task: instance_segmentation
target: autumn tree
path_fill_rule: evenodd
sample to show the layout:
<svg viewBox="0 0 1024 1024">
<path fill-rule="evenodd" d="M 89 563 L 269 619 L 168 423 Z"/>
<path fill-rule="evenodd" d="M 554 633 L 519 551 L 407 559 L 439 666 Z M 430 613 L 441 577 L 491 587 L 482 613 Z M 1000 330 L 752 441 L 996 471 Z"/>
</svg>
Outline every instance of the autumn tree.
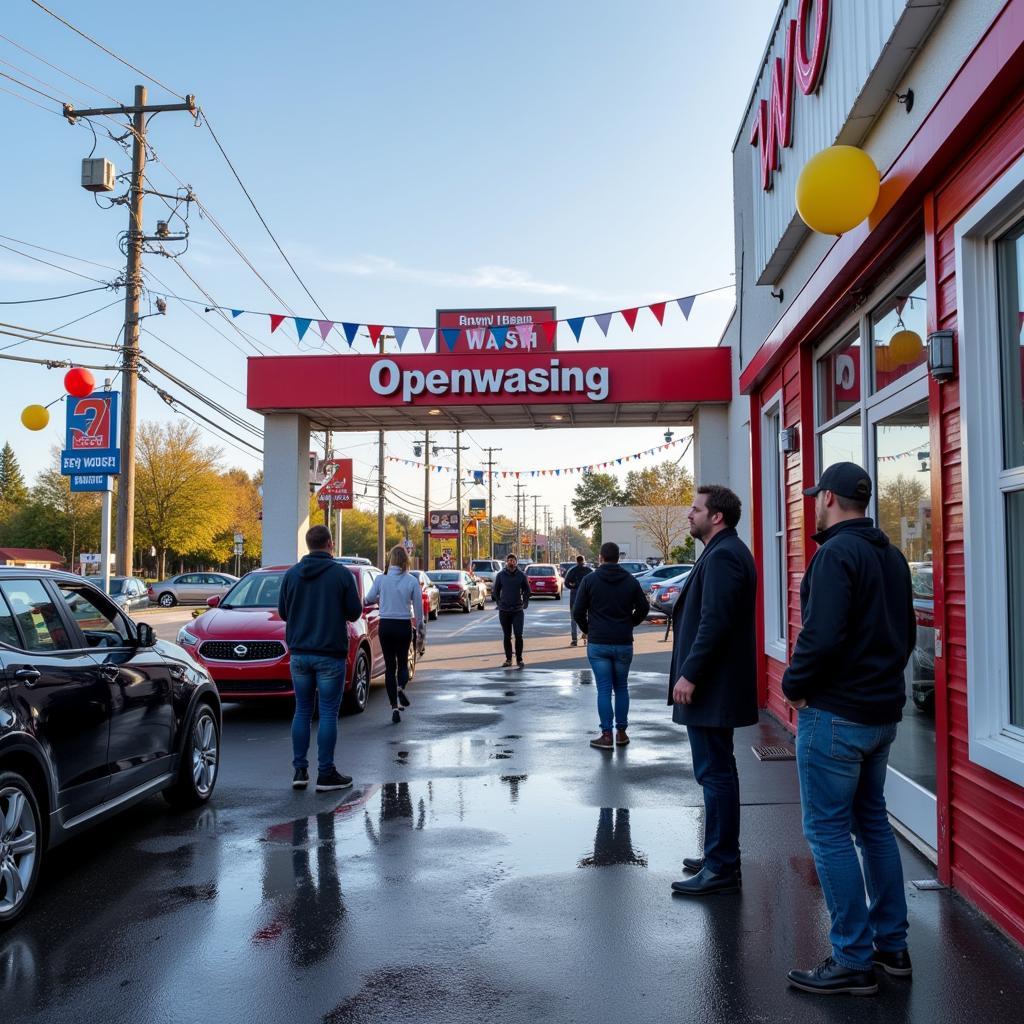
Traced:
<svg viewBox="0 0 1024 1024">
<path fill-rule="evenodd" d="M 180 421 L 162 425 L 152 421 L 140 424 L 137 442 L 135 528 L 138 542 L 156 548 L 160 578 L 166 574 L 166 558 L 168 551 L 186 555 L 210 551 L 217 537 L 231 528 L 232 508 L 230 489 L 218 469 L 219 449 L 203 446 L 198 428 Z"/>
<path fill-rule="evenodd" d="M 902 547 L 904 543 L 902 524 L 904 520 L 921 530 L 921 538 L 910 538 L 905 553 L 910 560 L 921 556 L 929 545 L 921 523 L 922 507 L 928 508 L 930 491 L 917 476 L 906 476 L 902 474 L 881 484 L 877 498 L 879 526 L 895 544 Z"/>
<path fill-rule="evenodd" d="M 601 543 L 601 513 L 603 508 L 623 504 L 623 496 L 615 476 L 605 473 L 587 473 L 576 487 L 572 505 L 574 515 L 581 528 L 592 531 L 594 548 L 599 547 Z"/>
<path fill-rule="evenodd" d="M 688 512 L 693 500 L 693 482 L 688 470 L 676 463 L 666 461 L 656 466 L 628 474 L 625 487 L 628 504 L 633 507 L 636 522 L 653 540 L 664 560 L 670 560 L 673 548 L 688 534 Z"/>
</svg>

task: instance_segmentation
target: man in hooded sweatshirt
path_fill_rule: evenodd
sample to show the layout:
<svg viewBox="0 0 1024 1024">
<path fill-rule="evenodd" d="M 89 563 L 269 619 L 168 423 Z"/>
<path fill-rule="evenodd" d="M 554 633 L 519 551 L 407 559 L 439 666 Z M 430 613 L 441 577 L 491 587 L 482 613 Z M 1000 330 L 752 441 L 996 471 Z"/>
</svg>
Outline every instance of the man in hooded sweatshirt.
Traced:
<svg viewBox="0 0 1024 1024">
<path fill-rule="evenodd" d="M 496 574 L 493 590 L 493 598 L 499 613 L 499 619 L 503 635 L 503 642 L 505 658 L 502 667 L 511 668 L 513 653 L 512 636 L 514 630 L 515 638 L 515 655 L 517 668 L 524 668 L 523 654 L 523 645 L 524 613 L 530 599 L 530 587 L 525 575 L 518 567 L 518 558 L 513 554 L 508 554 L 505 567 Z"/>
<path fill-rule="evenodd" d="M 910 977 L 912 970 L 907 945 L 907 905 L 899 851 L 887 815 L 884 793 L 888 757 L 905 701 L 905 667 L 917 643 L 910 569 L 904 556 L 865 514 L 873 491 L 870 477 L 862 467 L 846 461 L 829 466 L 805 495 L 815 497 L 817 550 L 803 577 L 800 594 L 802 627 L 781 685 L 785 696 L 798 713 L 797 755 L 804 833 L 810 847 L 831 919 L 831 954 L 811 970 L 791 970 L 787 977 L 792 986 L 817 994 L 874 994 L 877 990 L 876 967 L 894 976 Z M 851 838 L 851 832 L 862 851 L 863 869 Z"/>
<path fill-rule="evenodd" d="M 587 653 L 596 684 L 600 734 L 589 742 L 593 748 L 607 750 L 628 744 L 628 715 L 629 707 L 628 674 L 633 655 L 633 628 L 644 621 L 649 611 L 649 604 L 641 586 L 634 576 L 618 565 L 620 547 L 612 541 L 601 545 L 599 567 L 579 582 L 573 607 L 574 620 L 587 639 Z M 615 740 L 612 735 L 613 723 L 617 728 Z"/>
<path fill-rule="evenodd" d="M 296 703 L 292 727 L 293 763 L 293 788 L 305 789 L 308 784 L 308 755 L 314 695 L 319 694 L 318 767 L 316 790 L 320 792 L 343 789 L 352 785 L 352 778 L 338 772 L 334 762 L 338 715 L 345 684 L 348 647 L 347 621 L 357 621 L 362 613 L 362 604 L 351 569 L 333 559 L 333 538 L 327 526 L 319 525 L 308 529 L 305 539 L 309 553 L 284 574 L 279 595 L 278 613 L 286 623 L 286 644 L 290 653 L 290 668 Z"/>
</svg>

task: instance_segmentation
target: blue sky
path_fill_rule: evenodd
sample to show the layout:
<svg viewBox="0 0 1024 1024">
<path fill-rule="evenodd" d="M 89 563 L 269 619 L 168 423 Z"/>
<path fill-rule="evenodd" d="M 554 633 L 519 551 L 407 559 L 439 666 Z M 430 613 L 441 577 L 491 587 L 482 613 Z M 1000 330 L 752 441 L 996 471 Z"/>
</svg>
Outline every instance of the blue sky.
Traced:
<svg viewBox="0 0 1024 1024">
<path fill-rule="evenodd" d="M 101 9 L 53 0 L 53 9 L 177 92 L 194 92 L 272 230 L 331 320 L 432 325 L 436 307 L 555 304 L 561 317 L 601 312 L 732 284 L 733 262 L 730 149 L 777 7 L 775 0 L 595 2 L 522 0 L 514 4 L 321 2 L 275 3 L 223 0 L 173 15 L 165 5 L 111 1 Z M 117 268 L 123 265 L 116 239 L 127 223 L 124 208 L 100 209 L 78 184 L 79 162 L 94 146 L 91 131 L 23 102 L 54 103 L 1 77 L 0 108 L 5 122 L 8 185 L 0 243 L 108 282 L 115 272 L 26 247 L 23 241 Z M 300 316 L 318 311 L 278 255 L 206 131 L 184 114 L 166 113 L 153 119 L 149 136 L 159 158 L 148 168 L 153 187 L 172 193 L 176 176 L 186 181 L 279 295 Z M 271 336 L 264 318 L 240 318 L 248 341 L 201 308 L 171 300 L 167 316 L 144 321 L 143 350 L 162 366 L 258 425 L 244 410 L 244 350 L 299 351 L 290 323 Z M 664 425 L 636 431 L 546 431 L 542 447 L 533 432 L 471 433 L 466 467 L 478 466 L 480 446 L 500 445 L 503 468 L 548 468 L 600 461 L 660 443 Z M 24 0 L 8 0 L 0 33 L 99 90 L 129 101 L 138 76 Z M 31 479 L 61 439 L 59 405 L 49 430 L 31 435 L 18 422 L 22 406 L 61 395 L 61 371 L 0 360 L 0 443 L 9 439 Z M 183 266 L 221 305 L 287 312 L 194 208 Z M 730 291 L 698 301 L 688 322 L 671 309 L 661 330 L 643 313 L 634 338 L 613 327 L 607 343 L 591 323 L 583 335 L 588 347 L 714 344 L 732 307 Z M 0 301 L 9 302 L 92 288 L 93 283 L 0 248 Z M 110 102 L 0 38 L 0 71 L 81 108 Z M 102 291 L 59 301 L 0 306 L 0 321 L 50 331 L 124 295 Z M 69 335 L 113 344 L 123 321 L 123 302 L 65 329 Z M 173 260 L 148 255 L 145 265 L 179 296 L 202 298 Z M 362 477 L 376 461 L 375 445 L 365 433 L 344 439 Z M 546 478 L 537 485 L 559 516 L 573 489 L 571 480 Z M 259 459 L 208 433 L 228 464 L 254 469 Z M 422 473 L 389 467 L 394 485 L 410 496 L 421 494 Z M 28 341 L 8 353 L 55 358 L 85 354 Z M 142 418 L 174 416 L 152 391 L 141 388 Z M 96 152 L 126 171 L 130 158 L 101 133 Z M 389 435 L 388 454 L 411 458 L 411 435 Z M 148 197 L 145 218 L 149 231 L 167 209 Z M 173 99 L 150 85 L 150 103 Z M 513 511 L 501 489 L 496 510 Z"/>
</svg>

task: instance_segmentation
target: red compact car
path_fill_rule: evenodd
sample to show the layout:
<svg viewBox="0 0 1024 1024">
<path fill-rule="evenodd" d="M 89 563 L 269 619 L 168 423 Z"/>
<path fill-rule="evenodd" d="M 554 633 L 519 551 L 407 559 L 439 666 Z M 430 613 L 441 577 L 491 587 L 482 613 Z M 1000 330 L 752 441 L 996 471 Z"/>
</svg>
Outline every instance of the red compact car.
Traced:
<svg viewBox="0 0 1024 1024">
<path fill-rule="evenodd" d="M 553 564 L 535 563 L 526 566 L 525 573 L 532 596 L 550 596 L 557 600 L 561 599 L 564 583 L 557 566 Z"/>
<path fill-rule="evenodd" d="M 258 569 L 241 578 L 222 598 L 209 598 L 210 610 L 181 628 L 176 641 L 208 671 L 225 701 L 294 697 L 285 638 L 285 623 L 277 613 L 281 582 L 288 565 Z M 366 606 L 357 622 L 339 622 L 339 629 L 347 626 L 349 641 L 343 708 L 356 713 L 365 710 L 372 678 L 383 674 L 383 659 L 378 637 L 378 608 Z M 351 564 L 345 567 L 354 574 L 360 597 L 363 601 L 379 571 L 371 566 Z M 413 643 L 409 655 L 410 681 L 414 673 L 417 654 Z"/>
</svg>

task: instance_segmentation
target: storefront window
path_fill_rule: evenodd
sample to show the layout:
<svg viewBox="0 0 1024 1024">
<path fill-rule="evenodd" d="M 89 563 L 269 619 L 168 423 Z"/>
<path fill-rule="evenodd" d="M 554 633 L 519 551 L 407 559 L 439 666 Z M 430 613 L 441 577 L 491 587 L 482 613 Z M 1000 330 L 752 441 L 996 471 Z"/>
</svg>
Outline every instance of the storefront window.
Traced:
<svg viewBox="0 0 1024 1024">
<path fill-rule="evenodd" d="M 819 386 L 819 422 L 827 422 L 847 411 L 858 406 L 861 398 L 861 348 L 859 332 L 853 332 L 818 362 Z"/>
<path fill-rule="evenodd" d="M 926 363 L 926 352 L 924 340 L 927 336 L 927 304 L 925 292 L 925 277 L 923 269 L 907 279 L 880 305 L 873 311 L 870 318 L 873 356 L 874 390 L 880 391 L 916 367 Z"/>
<path fill-rule="evenodd" d="M 1010 677 L 1010 724 L 1024 729 L 1024 491 L 1017 490 L 1006 495 L 1006 523 L 1008 566 L 1007 581 L 1009 601 Z"/>
<path fill-rule="evenodd" d="M 836 462 L 848 461 L 864 465 L 861 418 L 858 413 L 839 424 L 822 432 L 820 436 L 820 470 L 824 469 Z"/>
</svg>

